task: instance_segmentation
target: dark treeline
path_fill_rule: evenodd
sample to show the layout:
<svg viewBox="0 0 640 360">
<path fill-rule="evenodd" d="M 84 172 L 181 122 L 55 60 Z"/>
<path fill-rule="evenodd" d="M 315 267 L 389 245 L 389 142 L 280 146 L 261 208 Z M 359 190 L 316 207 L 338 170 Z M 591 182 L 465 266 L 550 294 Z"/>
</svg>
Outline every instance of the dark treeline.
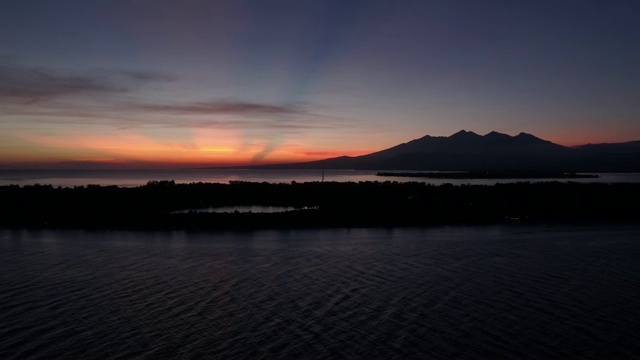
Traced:
<svg viewBox="0 0 640 360">
<path fill-rule="evenodd" d="M 473 185 L 454 186 L 449 184 L 436 186 L 424 183 L 372 182 L 351 183 L 321 182 L 281 184 L 234 182 L 230 184 L 204 183 L 176 184 L 172 181 L 161 181 L 134 188 L 121 188 L 114 186 L 92 186 L 69 188 L 57 188 L 47 185 L 0 187 L 0 226 L 4 227 L 149 228 L 238 228 L 293 227 L 425 226 L 441 224 L 463 224 L 521 222 L 569 223 L 612 222 L 640 222 L 640 184 L 588 184 L 555 182 L 499 184 L 491 186 Z M 300 208 L 315 207 L 282 213 L 197 213 L 171 214 L 176 210 L 211 207 L 242 205 L 289 206 Z"/>
</svg>

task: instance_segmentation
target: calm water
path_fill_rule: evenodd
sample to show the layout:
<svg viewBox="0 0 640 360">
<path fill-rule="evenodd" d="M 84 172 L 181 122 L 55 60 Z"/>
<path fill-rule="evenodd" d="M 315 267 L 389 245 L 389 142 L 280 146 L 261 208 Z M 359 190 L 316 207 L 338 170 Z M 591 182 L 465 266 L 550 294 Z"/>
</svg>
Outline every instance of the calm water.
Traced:
<svg viewBox="0 0 640 360">
<path fill-rule="evenodd" d="M 177 214 L 181 214 L 193 212 L 210 213 L 231 213 L 235 212 L 248 213 L 275 213 L 291 211 L 296 210 L 296 207 L 280 206 L 266 206 L 255 205 L 251 206 L 228 206 L 218 207 L 198 208 L 179 210 L 171 213 Z"/>
<path fill-rule="evenodd" d="M 359 359 L 402 358 L 581 359 L 640 358 L 640 226 L 579 228 L 559 227 L 468 227 L 424 229 L 350 229 L 231 233 L 34 231 L 0 231 L 0 359 L 49 358 L 157 358 L 161 357 L 241 359 L 264 358 L 346 358 Z"/>
<path fill-rule="evenodd" d="M 138 186 L 146 184 L 149 180 L 174 180 L 178 183 L 205 182 L 214 182 L 227 183 L 231 181 L 243 181 L 281 183 L 318 181 L 322 180 L 322 170 L 274 170 L 202 169 L 184 169 L 182 170 L 164 170 L 160 171 L 144 170 L 82 171 L 75 170 L 63 171 L 46 171 L 34 170 L 30 171 L 0 170 L 0 185 L 19 184 L 17 185 L 48 184 L 56 186 L 82 186 L 91 184 L 127 186 Z M 325 170 L 325 181 L 405 181 L 423 181 L 435 184 L 451 183 L 456 184 L 494 184 L 500 182 L 527 181 L 535 182 L 544 181 L 550 181 L 544 179 L 490 180 L 474 179 L 466 180 L 444 179 L 425 179 L 402 177 L 376 177 L 377 170 L 358 171 L 342 170 Z M 570 179 L 577 182 L 640 182 L 640 173 L 602 173 L 599 178 L 591 179 Z"/>
</svg>

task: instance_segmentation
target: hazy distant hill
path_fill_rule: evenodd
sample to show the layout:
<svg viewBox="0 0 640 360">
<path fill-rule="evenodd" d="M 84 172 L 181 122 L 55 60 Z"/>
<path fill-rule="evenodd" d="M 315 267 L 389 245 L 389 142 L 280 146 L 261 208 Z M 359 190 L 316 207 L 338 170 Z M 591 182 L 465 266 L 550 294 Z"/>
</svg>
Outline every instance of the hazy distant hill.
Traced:
<svg viewBox="0 0 640 360">
<path fill-rule="evenodd" d="M 499 133 L 494 131 L 482 136 L 472 132 L 463 130 L 448 137 L 434 137 L 429 135 L 377 152 L 361 156 L 351 157 L 346 156 L 304 163 L 269 165 L 259 166 L 263 168 L 302 169 L 353 169 L 410 170 L 528 170 L 634 172 L 640 171 L 640 141 L 616 144 L 591 144 L 575 147 L 567 147 L 524 133 L 515 136 Z"/>
<path fill-rule="evenodd" d="M 625 153 L 636 153 L 640 152 L 640 141 L 630 141 L 632 142 L 618 143 L 587 144 L 575 147 L 578 149 L 595 152 L 604 153 L 614 153 L 618 154 Z"/>
</svg>

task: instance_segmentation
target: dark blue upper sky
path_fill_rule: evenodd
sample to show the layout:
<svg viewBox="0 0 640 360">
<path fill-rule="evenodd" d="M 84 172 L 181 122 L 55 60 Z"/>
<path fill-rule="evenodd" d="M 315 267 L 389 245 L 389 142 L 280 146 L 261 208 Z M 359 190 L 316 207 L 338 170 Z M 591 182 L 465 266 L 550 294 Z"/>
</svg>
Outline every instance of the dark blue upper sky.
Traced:
<svg viewBox="0 0 640 360">
<path fill-rule="evenodd" d="M 640 2 L 636 1 L 269 1 L 19 1 L 0 2 L 0 140 L 8 157 L 55 153 L 52 159 L 71 159 L 84 148 L 95 158 L 151 159 L 153 154 L 135 156 L 106 145 L 94 148 L 84 143 L 66 147 L 55 140 L 71 135 L 100 142 L 103 136 L 143 139 L 153 146 L 192 149 L 225 149 L 210 156 L 211 161 L 227 156 L 258 160 L 297 158 L 307 155 L 374 150 L 427 134 L 448 135 L 463 128 L 481 133 L 495 130 L 512 134 L 523 131 L 565 144 L 640 139 Z"/>
</svg>

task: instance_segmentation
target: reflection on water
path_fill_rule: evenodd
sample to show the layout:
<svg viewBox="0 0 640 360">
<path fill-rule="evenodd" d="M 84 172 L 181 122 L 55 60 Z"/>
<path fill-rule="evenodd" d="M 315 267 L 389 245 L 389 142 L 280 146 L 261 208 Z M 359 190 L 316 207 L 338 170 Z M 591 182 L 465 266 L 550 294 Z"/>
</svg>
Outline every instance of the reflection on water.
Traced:
<svg viewBox="0 0 640 360">
<path fill-rule="evenodd" d="M 170 232 L 0 231 L 0 359 L 47 358 L 253 358 L 403 358 L 449 358 L 581 359 L 636 358 L 640 352 L 640 306 L 636 298 L 640 291 L 640 227 L 503 227 L 498 226 L 421 229 L 350 229 L 206 233 Z"/>
<path fill-rule="evenodd" d="M 189 209 L 180 210 L 172 212 L 172 214 L 189 213 L 193 212 L 204 213 L 231 213 L 235 212 L 246 213 L 277 213 L 290 211 L 302 209 L 310 209 L 306 207 L 302 208 L 298 208 L 285 206 L 264 206 L 254 205 L 252 206 L 236 206 L 214 207 L 201 208 Z"/>
</svg>

